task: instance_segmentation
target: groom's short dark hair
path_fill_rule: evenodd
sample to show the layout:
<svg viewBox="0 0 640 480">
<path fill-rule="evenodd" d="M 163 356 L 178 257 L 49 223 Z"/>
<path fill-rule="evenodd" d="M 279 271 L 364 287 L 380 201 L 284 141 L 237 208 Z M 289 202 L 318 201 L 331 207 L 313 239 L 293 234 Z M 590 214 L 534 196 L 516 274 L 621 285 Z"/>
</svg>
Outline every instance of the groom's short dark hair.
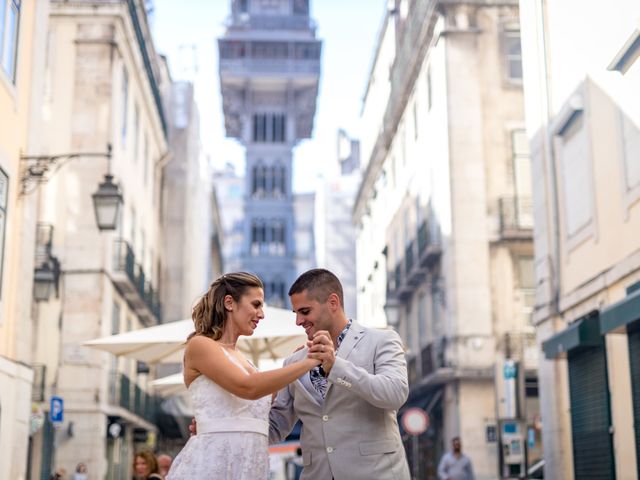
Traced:
<svg viewBox="0 0 640 480">
<path fill-rule="evenodd" d="M 334 292 L 338 297 L 342 308 L 344 306 L 343 289 L 340 281 L 333 273 L 325 269 L 313 269 L 305 272 L 298 277 L 289 290 L 288 295 L 290 296 L 294 294 L 301 293 L 306 290 L 309 296 L 313 299 L 321 303 L 326 302 L 329 296 Z"/>
</svg>

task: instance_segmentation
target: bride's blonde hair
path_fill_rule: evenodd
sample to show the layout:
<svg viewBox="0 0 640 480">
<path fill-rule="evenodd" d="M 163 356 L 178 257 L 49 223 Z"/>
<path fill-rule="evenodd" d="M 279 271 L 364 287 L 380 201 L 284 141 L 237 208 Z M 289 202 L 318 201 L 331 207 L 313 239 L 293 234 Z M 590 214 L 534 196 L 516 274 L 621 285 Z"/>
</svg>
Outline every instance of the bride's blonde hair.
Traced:
<svg viewBox="0 0 640 480">
<path fill-rule="evenodd" d="M 241 297 L 251 288 L 264 288 L 261 280 L 255 275 L 245 272 L 234 272 L 225 274 L 218 278 L 210 285 L 209 290 L 205 293 L 194 307 L 192 313 L 195 331 L 188 336 L 187 340 L 196 335 L 201 335 L 206 336 L 214 340 L 218 340 L 222 336 L 226 320 L 227 314 L 224 304 L 224 300 L 227 295 L 230 295 L 234 301 L 239 302 Z"/>
</svg>

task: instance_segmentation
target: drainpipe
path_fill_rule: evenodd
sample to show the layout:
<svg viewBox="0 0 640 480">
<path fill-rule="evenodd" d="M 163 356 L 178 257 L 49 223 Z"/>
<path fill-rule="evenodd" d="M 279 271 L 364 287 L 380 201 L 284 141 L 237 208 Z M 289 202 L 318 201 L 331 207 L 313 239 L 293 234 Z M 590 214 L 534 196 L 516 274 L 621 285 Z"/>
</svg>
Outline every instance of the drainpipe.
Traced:
<svg viewBox="0 0 640 480">
<path fill-rule="evenodd" d="M 552 292 L 551 307 L 551 315 L 560 315 L 560 310 L 559 306 L 561 278 L 560 245 L 560 238 L 559 209 L 556 164 L 553 146 L 553 135 L 550 129 L 551 115 L 550 77 L 547 41 L 548 36 L 545 16 L 546 8 L 546 0 L 541 0 L 538 4 L 538 16 L 540 23 L 540 29 L 542 33 L 542 52 L 543 58 L 542 67 L 544 76 L 542 86 L 544 97 L 542 104 L 542 108 L 544 115 L 544 133 L 543 138 L 545 155 L 547 159 L 546 165 L 550 181 L 549 188 L 551 207 L 551 224 L 552 228 L 551 237 L 551 247 L 552 251 L 551 266 L 552 270 L 550 276 Z"/>
</svg>

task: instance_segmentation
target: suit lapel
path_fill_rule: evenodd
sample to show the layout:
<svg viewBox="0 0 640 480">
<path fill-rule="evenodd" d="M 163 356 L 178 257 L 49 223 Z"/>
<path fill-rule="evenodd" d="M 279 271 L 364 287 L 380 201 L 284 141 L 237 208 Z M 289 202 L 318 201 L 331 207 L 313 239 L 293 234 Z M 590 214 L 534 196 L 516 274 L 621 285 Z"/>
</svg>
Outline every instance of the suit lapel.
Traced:
<svg viewBox="0 0 640 480">
<path fill-rule="evenodd" d="M 346 335 L 340 345 L 337 352 L 336 357 L 344 359 L 348 358 L 349 355 L 358 342 L 363 338 L 366 333 L 365 329 L 355 321 L 353 321 Z M 327 391 L 325 395 L 325 401 L 332 387 L 332 382 L 328 382 Z"/>
<path fill-rule="evenodd" d="M 354 321 L 352 321 L 352 324 L 343 340 L 338 349 L 337 357 L 345 359 L 347 358 L 355 346 L 362 338 L 365 334 L 365 329 L 358 324 Z"/>
</svg>

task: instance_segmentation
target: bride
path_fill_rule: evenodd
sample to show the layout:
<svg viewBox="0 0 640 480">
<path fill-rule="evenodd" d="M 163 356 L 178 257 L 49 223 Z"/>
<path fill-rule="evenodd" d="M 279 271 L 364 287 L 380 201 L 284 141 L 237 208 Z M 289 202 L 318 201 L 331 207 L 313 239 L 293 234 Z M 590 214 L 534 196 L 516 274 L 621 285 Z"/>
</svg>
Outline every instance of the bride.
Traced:
<svg viewBox="0 0 640 480">
<path fill-rule="evenodd" d="M 319 360 L 308 358 L 279 369 L 259 373 L 235 346 L 239 335 L 252 335 L 259 322 L 263 321 L 264 294 L 262 281 L 252 274 L 240 272 L 226 274 L 216 280 L 194 308 L 192 315 L 195 331 L 188 337 L 184 357 L 184 380 L 190 394 L 198 427 L 198 434 L 191 437 L 172 464 L 166 480 L 203 478 L 212 479 L 245 480 L 267 479 L 269 474 L 268 441 L 268 418 L 271 402 L 271 395 L 320 364 Z"/>
</svg>

